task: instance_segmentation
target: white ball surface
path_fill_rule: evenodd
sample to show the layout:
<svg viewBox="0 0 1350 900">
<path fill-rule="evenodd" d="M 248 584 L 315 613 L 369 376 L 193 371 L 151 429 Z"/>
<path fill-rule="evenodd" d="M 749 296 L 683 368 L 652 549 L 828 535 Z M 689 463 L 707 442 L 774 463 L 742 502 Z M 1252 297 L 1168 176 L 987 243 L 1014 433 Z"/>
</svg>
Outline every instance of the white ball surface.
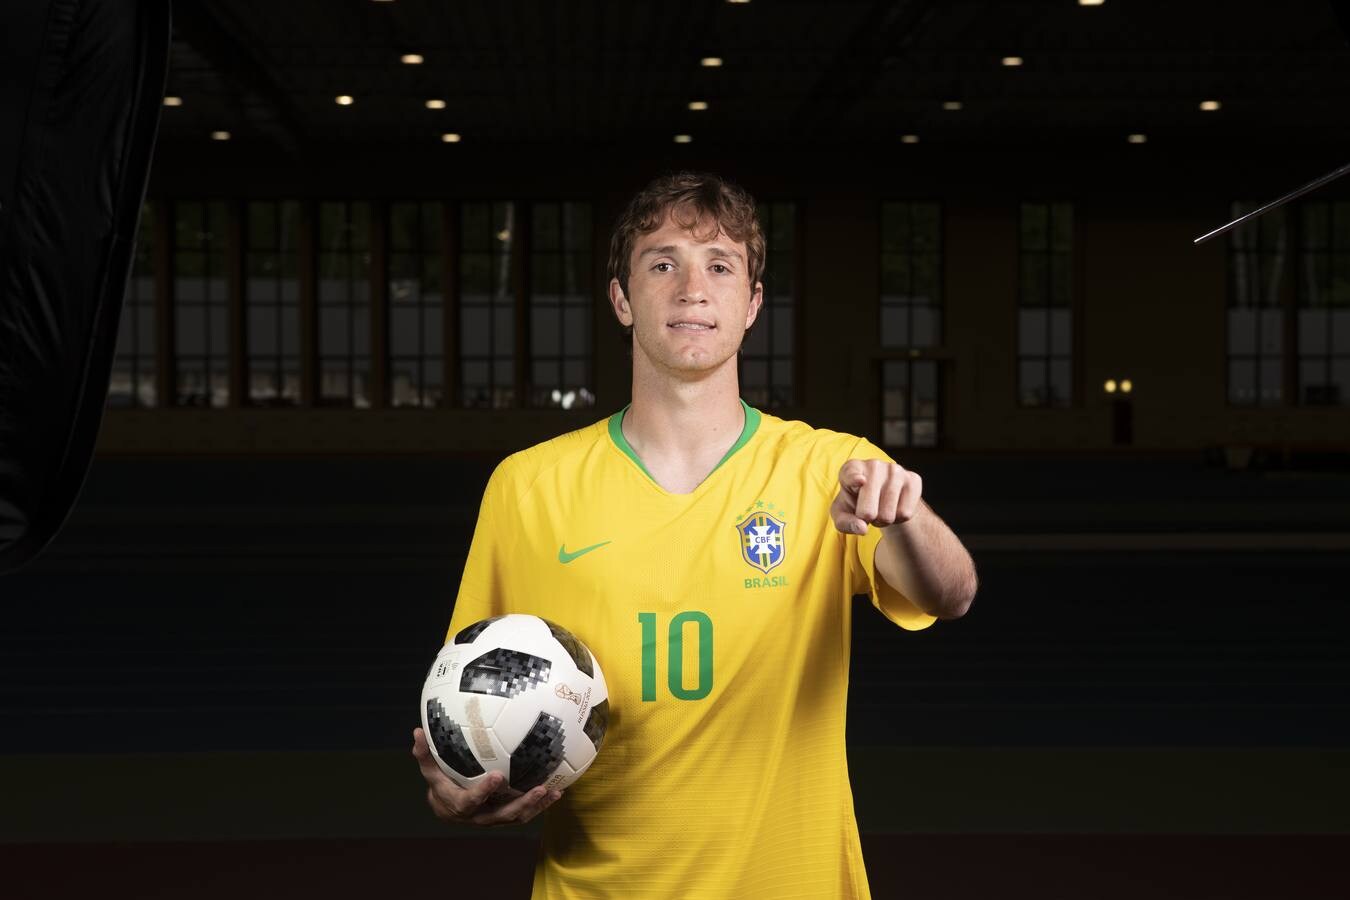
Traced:
<svg viewBox="0 0 1350 900">
<path fill-rule="evenodd" d="M 602 743 L 609 716 L 608 694 L 602 671 L 592 652 L 565 628 L 533 615 L 514 614 L 481 621 L 465 628 L 441 649 L 424 682 L 421 707 L 422 723 L 432 754 L 441 769 L 461 787 L 470 787 L 496 771 L 506 776 L 505 795 L 516 796 L 540 785 L 562 791 L 579 778 L 592 763 Z"/>
</svg>

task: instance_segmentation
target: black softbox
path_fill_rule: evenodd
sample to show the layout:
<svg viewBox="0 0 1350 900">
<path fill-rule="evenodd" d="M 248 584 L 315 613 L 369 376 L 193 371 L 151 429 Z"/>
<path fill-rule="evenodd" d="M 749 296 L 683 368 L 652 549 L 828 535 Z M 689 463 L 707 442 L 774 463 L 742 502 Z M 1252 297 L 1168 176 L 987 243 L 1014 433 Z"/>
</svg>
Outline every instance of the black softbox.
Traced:
<svg viewBox="0 0 1350 900">
<path fill-rule="evenodd" d="M 35 556 L 54 537 L 72 507 L 88 469 L 105 403 L 119 321 L 157 128 L 168 64 L 170 33 L 170 0 L 5 0 L 0 5 L 0 573 L 9 571 Z"/>
</svg>

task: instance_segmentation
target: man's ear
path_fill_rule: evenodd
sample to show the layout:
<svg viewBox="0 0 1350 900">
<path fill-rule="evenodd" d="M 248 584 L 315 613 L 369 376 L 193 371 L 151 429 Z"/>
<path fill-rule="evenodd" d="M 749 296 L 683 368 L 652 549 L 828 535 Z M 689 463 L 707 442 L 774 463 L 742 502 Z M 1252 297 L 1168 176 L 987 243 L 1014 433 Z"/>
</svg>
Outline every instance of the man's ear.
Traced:
<svg viewBox="0 0 1350 900">
<path fill-rule="evenodd" d="M 762 282 L 756 282 L 747 313 L 747 317 L 745 327 L 748 330 L 756 320 L 763 303 L 763 287 Z"/>
<path fill-rule="evenodd" d="M 621 325 L 630 327 L 634 324 L 629 302 L 617 278 L 610 280 L 608 292 L 610 303 L 616 317 Z"/>
</svg>

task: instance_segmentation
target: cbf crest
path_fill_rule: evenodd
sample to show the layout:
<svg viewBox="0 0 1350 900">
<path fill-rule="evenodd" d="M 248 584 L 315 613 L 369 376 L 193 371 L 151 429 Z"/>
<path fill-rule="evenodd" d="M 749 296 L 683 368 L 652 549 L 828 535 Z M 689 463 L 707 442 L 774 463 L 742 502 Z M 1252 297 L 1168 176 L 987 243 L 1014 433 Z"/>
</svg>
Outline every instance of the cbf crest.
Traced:
<svg viewBox="0 0 1350 900">
<path fill-rule="evenodd" d="M 745 561 L 762 572 L 767 573 L 782 563 L 785 557 L 785 522 L 776 516 L 764 511 L 760 510 L 749 514 L 741 523 L 736 526 L 740 539 L 742 554 Z"/>
</svg>

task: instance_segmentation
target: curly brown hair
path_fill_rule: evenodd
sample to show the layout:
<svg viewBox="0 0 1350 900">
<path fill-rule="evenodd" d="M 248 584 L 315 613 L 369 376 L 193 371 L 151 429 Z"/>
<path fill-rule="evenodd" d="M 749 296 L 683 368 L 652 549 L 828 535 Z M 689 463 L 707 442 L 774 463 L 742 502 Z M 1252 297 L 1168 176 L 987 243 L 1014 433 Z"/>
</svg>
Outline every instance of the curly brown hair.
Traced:
<svg viewBox="0 0 1350 900">
<path fill-rule="evenodd" d="M 712 173 L 682 171 L 657 177 L 634 196 L 617 222 L 611 240 L 608 267 L 609 279 L 616 279 L 627 297 L 632 252 L 639 237 L 660 229 L 669 213 L 681 227 L 693 231 L 705 217 L 712 220 L 706 236 L 695 232 L 694 237 L 701 241 L 714 239 L 719 230 L 746 246 L 750 289 L 763 279 L 767 244 L 758 219 L 755 199 L 743 188 Z"/>
</svg>

